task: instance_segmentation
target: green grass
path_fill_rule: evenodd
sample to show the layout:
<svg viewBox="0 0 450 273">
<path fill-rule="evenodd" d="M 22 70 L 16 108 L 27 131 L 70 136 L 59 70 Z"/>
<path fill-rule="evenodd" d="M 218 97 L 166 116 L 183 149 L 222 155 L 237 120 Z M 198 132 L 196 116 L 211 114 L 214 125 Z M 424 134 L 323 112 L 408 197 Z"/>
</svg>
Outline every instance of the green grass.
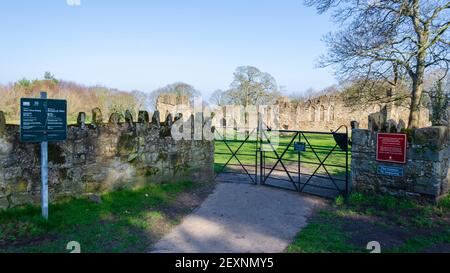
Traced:
<svg viewBox="0 0 450 273">
<path fill-rule="evenodd" d="M 406 241 L 406 242 L 403 246 L 396 248 L 390 250 L 389 252 L 396 253 L 417 253 L 424 249 L 431 247 L 434 245 L 444 244 L 450 244 L 450 228 L 440 233 L 427 236 L 417 236 L 410 239 Z"/>
<path fill-rule="evenodd" d="M 404 253 L 422 252 L 428 248 L 442 244 L 450 244 L 450 196 L 444 199 L 438 205 L 424 204 L 409 199 L 397 198 L 390 196 L 369 196 L 356 193 L 351 195 L 348 201 L 345 205 L 340 198 L 336 199 L 335 203 L 326 208 L 319 210 L 310 220 L 308 224 L 285 251 L 296 253 L 306 252 L 311 253 L 317 253 L 370 252 L 365 249 L 365 245 L 374 238 L 378 238 L 383 247 L 381 252 Z M 387 246 L 383 244 L 395 241 L 397 245 Z"/>
<path fill-rule="evenodd" d="M 81 244 L 82 252 L 144 252 L 155 239 L 160 237 L 164 231 L 164 225 L 174 225 L 179 219 L 166 214 L 161 208 L 170 205 L 179 193 L 194 187 L 194 182 L 178 182 L 176 183 L 151 185 L 139 190 L 123 190 L 103 195 L 100 205 L 84 198 L 74 199 L 62 203 L 51 205 L 49 209 L 49 221 L 43 220 L 40 215 L 40 208 L 32 206 L 7 210 L 0 213 L 0 252 L 68 252 L 65 248 L 68 241 L 77 241 Z"/>
<path fill-rule="evenodd" d="M 343 253 L 362 252 L 362 250 L 358 248 L 346 243 L 348 237 L 342 230 L 340 223 L 336 221 L 338 216 L 327 211 L 320 211 L 317 217 L 311 220 L 308 225 L 296 238 L 292 244 L 288 247 L 286 251 L 292 253 L 325 253 L 334 252 Z"/>
<path fill-rule="evenodd" d="M 320 162 L 326 158 L 329 152 L 336 144 L 332 135 L 312 134 L 307 134 L 296 138 L 293 142 L 306 142 L 306 151 L 300 153 L 303 171 L 310 172 L 316 168 Z M 254 165 L 256 151 L 259 146 L 255 139 L 255 134 L 252 134 L 253 140 L 249 140 L 243 144 L 237 155 L 238 159 L 244 164 Z M 226 144 L 220 138 L 216 138 L 215 147 L 215 170 L 219 171 L 232 155 Z M 333 153 L 326 159 L 325 164 L 343 166 L 345 167 L 346 159 L 345 153 L 338 146 Z M 279 145 L 274 148 L 280 157 L 295 135 L 290 133 L 289 135 L 279 136 L 278 141 Z M 298 164 L 295 162 L 289 162 L 289 160 L 297 161 L 299 158 L 299 153 L 294 150 L 294 143 L 291 144 L 283 157 L 285 164 Z M 236 151 L 243 142 L 243 134 L 239 135 L 240 140 L 236 140 L 236 136 L 229 134 L 227 137 L 227 143 L 233 151 Z M 266 150 L 266 165 L 274 165 L 277 157 L 266 140 L 264 146 Z M 327 170 L 334 175 L 345 175 L 345 168 L 332 166 L 326 166 Z M 240 164 L 234 157 L 230 162 L 232 164 Z M 349 154 L 348 159 L 350 165 L 351 156 L 349 148 Z M 325 173 L 322 167 L 318 173 Z M 270 139 L 274 142 L 277 139 Z M 316 157 L 313 148 L 317 154 Z M 248 167 L 253 171 L 252 167 Z"/>
</svg>

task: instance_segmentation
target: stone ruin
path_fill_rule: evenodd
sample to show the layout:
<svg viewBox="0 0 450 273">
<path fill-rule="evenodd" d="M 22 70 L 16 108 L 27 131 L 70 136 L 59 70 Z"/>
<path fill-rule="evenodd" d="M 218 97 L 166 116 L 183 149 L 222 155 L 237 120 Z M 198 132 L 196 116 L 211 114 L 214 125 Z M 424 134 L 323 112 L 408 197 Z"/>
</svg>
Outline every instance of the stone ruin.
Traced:
<svg viewBox="0 0 450 273">
<path fill-rule="evenodd" d="M 191 109 L 189 98 L 186 96 L 178 96 L 175 94 L 162 94 L 158 96 L 156 108 L 161 114 L 161 116 L 164 120 L 170 113 L 173 116 L 180 113 L 185 117 L 189 117 L 193 112 Z"/>
<path fill-rule="evenodd" d="M 409 117 L 409 112 L 406 108 L 397 106 L 393 104 L 387 104 L 378 112 L 370 114 L 368 118 L 368 129 L 372 132 L 376 132 L 378 131 L 394 133 L 401 132 L 402 130 L 407 128 L 407 124 Z M 425 108 L 421 108 L 419 114 L 420 119 L 419 124 L 419 128 L 423 128 L 431 126 L 430 115 L 429 110 Z"/>
<path fill-rule="evenodd" d="M 92 110 L 92 123 L 86 124 L 86 113 L 80 113 L 76 125 L 68 126 L 68 141 L 49 143 L 49 195 L 52 201 L 67 197 L 75 197 L 106 192 L 122 188 L 140 187 L 150 183 L 162 183 L 188 179 L 195 181 L 213 180 L 214 146 L 213 141 L 201 140 L 176 140 L 171 136 L 172 116 L 168 115 L 161 120 L 158 110 L 151 116 L 145 111 L 139 111 L 137 123 L 129 110 L 124 115 L 125 122 L 121 122 L 122 114 L 112 113 L 107 124 L 103 122 L 102 112 L 97 108 Z M 0 209 L 26 204 L 37 204 L 40 200 L 40 145 L 32 143 L 25 144 L 19 142 L 19 126 L 6 124 L 4 113 L 0 111 Z"/>
<path fill-rule="evenodd" d="M 409 112 L 407 107 L 402 106 L 398 106 L 393 103 L 380 105 L 375 105 L 361 109 L 354 107 L 347 107 L 340 93 L 334 93 L 320 96 L 300 103 L 294 103 L 284 96 L 278 99 L 275 105 L 266 107 L 264 111 L 264 121 L 267 126 L 273 129 L 298 130 L 311 131 L 330 131 L 335 130 L 342 125 L 347 125 L 350 130 L 352 121 L 356 122 L 360 128 L 367 128 L 373 130 L 392 129 L 400 130 L 407 127 Z M 193 107 L 190 105 L 187 97 L 181 97 L 171 94 L 165 94 L 158 99 L 157 109 L 164 115 L 173 114 L 182 111 L 186 117 L 194 112 Z M 242 119 L 243 106 L 224 106 L 211 110 L 214 114 L 213 125 L 218 128 L 225 126 L 234 126 L 237 119 Z M 430 115 L 428 109 L 422 108 L 420 114 L 420 127 L 427 127 L 432 125 L 429 119 Z"/>
</svg>

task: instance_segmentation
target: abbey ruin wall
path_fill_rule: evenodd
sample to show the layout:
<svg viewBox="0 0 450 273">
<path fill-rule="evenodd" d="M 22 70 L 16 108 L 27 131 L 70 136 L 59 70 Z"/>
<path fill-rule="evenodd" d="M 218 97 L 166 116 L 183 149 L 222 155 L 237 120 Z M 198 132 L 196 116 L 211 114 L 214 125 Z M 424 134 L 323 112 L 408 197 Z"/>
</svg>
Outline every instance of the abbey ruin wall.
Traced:
<svg viewBox="0 0 450 273">
<path fill-rule="evenodd" d="M 342 125 L 349 127 L 352 121 L 358 122 L 360 128 L 379 129 L 382 128 L 370 128 L 375 124 L 380 124 L 393 123 L 399 130 L 407 127 L 409 115 L 409 109 L 404 106 L 399 106 L 394 104 L 374 105 L 362 108 L 357 106 L 351 107 L 347 106 L 339 94 L 331 94 L 317 97 L 304 102 L 296 103 L 292 102 L 287 98 L 282 98 L 277 101 L 275 105 L 266 107 L 262 110 L 264 122 L 267 126 L 273 129 L 313 131 L 333 131 L 337 129 Z M 216 127 L 229 126 L 235 126 L 229 119 L 238 119 L 239 112 L 241 112 L 240 120 L 242 125 L 242 112 L 245 112 L 241 106 L 225 106 L 212 110 L 216 115 L 214 119 L 214 124 Z M 420 114 L 420 127 L 432 126 L 429 120 L 429 111 L 426 109 L 421 109 Z M 255 119 L 252 119 L 254 124 L 248 127 L 256 126 Z"/>
</svg>

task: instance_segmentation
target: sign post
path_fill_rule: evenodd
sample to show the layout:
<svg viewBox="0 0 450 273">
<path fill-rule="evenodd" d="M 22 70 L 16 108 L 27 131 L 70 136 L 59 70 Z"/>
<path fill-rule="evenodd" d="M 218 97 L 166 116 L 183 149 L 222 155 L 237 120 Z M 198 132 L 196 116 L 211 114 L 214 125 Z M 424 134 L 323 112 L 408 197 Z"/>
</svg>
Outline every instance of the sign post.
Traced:
<svg viewBox="0 0 450 273">
<path fill-rule="evenodd" d="M 48 220 L 48 141 L 42 141 L 41 144 L 41 173 L 42 183 L 41 187 L 42 207 L 42 215 L 44 219 Z M 41 92 L 40 97 L 42 99 L 47 99 L 47 93 L 45 92 Z M 47 128 L 44 128 L 44 138 L 47 134 Z M 46 117 L 46 121 L 45 124 L 49 121 Z M 49 105 L 44 105 L 44 110 L 47 106 Z"/>
<path fill-rule="evenodd" d="M 41 185 L 42 213 L 43 218 L 48 219 L 48 142 L 53 141 L 64 141 L 67 137 L 67 102 L 64 100 L 53 100 L 47 99 L 47 92 L 41 92 L 40 99 L 30 98 L 22 98 L 21 101 L 20 141 L 26 143 L 40 143 L 41 149 Z"/>
</svg>

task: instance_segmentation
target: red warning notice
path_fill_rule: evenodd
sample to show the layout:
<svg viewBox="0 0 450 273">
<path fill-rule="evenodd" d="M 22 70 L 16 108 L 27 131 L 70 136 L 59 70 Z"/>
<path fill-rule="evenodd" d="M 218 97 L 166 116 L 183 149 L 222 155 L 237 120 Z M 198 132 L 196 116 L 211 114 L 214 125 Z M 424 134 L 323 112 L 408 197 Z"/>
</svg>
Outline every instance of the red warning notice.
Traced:
<svg viewBox="0 0 450 273">
<path fill-rule="evenodd" d="M 406 134 L 381 133 L 378 133 L 377 142 L 377 161 L 389 162 L 394 163 L 399 163 L 406 164 L 406 156 L 407 138 Z"/>
</svg>

